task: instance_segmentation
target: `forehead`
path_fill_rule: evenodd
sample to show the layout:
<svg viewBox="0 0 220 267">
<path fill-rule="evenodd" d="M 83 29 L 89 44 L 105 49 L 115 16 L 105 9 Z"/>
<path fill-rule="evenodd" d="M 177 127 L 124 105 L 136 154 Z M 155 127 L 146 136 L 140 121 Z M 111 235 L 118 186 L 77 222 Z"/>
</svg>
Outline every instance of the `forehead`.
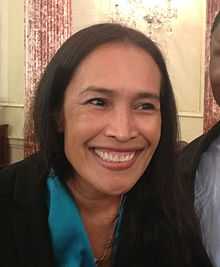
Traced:
<svg viewBox="0 0 220 267">
<path fill-rule="evenodd" d="M 101 45 L 95 49 L 84 58 L 79 65 L 76 70 L 73 76 L 72 80 L 81 80 L 85 81 L 90 79 L 94 79 L 98 82 L 107 81 L 109 77 L 111 79 L 111 83 L 114 83 L 113 80 L 117 83 L 119 83 L 119 81 L 123 81 L 123 77 L 128 74 L 130 82 L 139 80 L 137 79 L 148 81 L 155 80 L 155 75 L 160 83 L 161 77 L 161 72 L 159 67 L 155 61 L 149 53 L 142 48 L 126 42 L 113 42 Z"/>
<path fill-rule="evenodd" d="M 140 61 L 141 58 L 143 62 L 146 58 L 146 57 L 152 62 L 156 63 L 155 61 L 148 51 L 143 48 L 128 41 L 115 41 L 100 45 L 92 50 L 87 56 L 85 56 L 79 64 L 78 68 L 86 62 L 86 63 L 91 61 L 95 59 L 97 61 L 108 61 L 110 62 L 117 59 L 117 57 L 119 61 L 122 57 L 127 57 L 127 56 L 134 61 Z"/>
</svg>

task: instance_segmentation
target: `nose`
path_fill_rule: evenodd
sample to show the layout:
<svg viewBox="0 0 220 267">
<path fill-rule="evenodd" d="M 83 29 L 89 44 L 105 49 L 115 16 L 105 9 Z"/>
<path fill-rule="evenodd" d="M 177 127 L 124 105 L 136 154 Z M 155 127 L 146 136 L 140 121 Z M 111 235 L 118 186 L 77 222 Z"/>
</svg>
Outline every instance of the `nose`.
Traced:
<svg viewBox="0 0 220 267">
<path fill-rule="evenodd" d="M 110 114 L 108 119 L 106 128 L 105 129 L 105 134 L 107 137 L 111 137 L 116 139 L 121 142 L 126 142 L 137 137 L 138 135 L 138 130 L 135 123 L 135 119 L 132 113 L 133 112 L 126 108 L 123 109 L 120 109 L 116 110 Z"/>
</svg>

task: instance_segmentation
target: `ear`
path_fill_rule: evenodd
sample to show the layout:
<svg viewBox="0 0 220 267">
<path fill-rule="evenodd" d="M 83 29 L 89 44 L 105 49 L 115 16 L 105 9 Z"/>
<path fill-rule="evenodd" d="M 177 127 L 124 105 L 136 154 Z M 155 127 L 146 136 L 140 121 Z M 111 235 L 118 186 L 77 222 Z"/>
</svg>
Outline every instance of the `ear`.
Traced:
<svg viewBox="0 0 220 267">
<path fill-rule="evenodd" d="M 59 133 L 63 133 L 64 131 L 64 114 L 63 109 L 62 109 L 59 114 L 58 113 L 56 117 L 57 129 Z"/>
</svg>

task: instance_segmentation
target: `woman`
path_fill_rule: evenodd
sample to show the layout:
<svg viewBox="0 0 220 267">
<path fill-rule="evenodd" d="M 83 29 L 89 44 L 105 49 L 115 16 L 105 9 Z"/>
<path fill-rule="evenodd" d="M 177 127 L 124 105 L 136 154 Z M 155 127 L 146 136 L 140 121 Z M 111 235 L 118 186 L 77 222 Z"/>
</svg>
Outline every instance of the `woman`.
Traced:
<svg viewBox="0 0 220 267">
<path fill-rule="evenodd" d="M 71 36 L 58 51 L 48 66 L 40 82 L 36 95 L 34 107 L 34 117 L 35 129 L 40 147 L 39 153 L 2 171 L 0 175 L 0 183 L 1 209 L 5 211 L 1 221 L 2 257 L 7 260 L 7 266 L 115 266 L 158 266 L 211 266 L 201 244 L 192 207 L 188 204 L 174 171 L 177 135 L 176 108 L 172 88 L 164 60 L 157 46 L 143 34 L 135 30 L 116 24 L 106 24 L 93 25 Z"/>
</svg>

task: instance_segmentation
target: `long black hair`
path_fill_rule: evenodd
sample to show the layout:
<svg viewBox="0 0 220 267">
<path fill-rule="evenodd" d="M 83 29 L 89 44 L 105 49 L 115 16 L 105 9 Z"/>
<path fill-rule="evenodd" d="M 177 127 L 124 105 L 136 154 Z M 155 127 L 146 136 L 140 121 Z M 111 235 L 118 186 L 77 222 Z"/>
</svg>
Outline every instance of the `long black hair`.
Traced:
<svg viewBox="0 0 220 267">
<path fill-rule="evenodd" d="M 105 23 L 91 26 L 72 35 L 57 52 L 47 67 L 37 89 L 34 106 L 34 124 L 41 151 L 49 168 L 53 167 L 60 177 L 64 178 L 74 171 L 64 154 L 64 135 L 58 131 L 57 120 L 62 108 L 64 99 L 64 93 L 77 67 L 88 54 L 102 44 L 114 42 L 125 42 L 141 48 L 151 55 L 160 70 L 162 78 L 160 93 L 161 117 L 162 122 L 160 142 L 150 163 L 143 175 L 132 189 L 126 194 L 119 238 L 114 256 L 113 267 L 152 266 L 158 267 L 163 266 L 175 267 L 186 266 L 194 266 L 194 252 L 200 245 L 193 219 L 193 212 L 187 204 L 180 182 L 175 174 L 176 144 L 178 137 L 178 131 L 177 114 L 174 95 L 164 59 L 156 44 L 142 33 L 136 30 L 117 24 Z"/>
</svg>

